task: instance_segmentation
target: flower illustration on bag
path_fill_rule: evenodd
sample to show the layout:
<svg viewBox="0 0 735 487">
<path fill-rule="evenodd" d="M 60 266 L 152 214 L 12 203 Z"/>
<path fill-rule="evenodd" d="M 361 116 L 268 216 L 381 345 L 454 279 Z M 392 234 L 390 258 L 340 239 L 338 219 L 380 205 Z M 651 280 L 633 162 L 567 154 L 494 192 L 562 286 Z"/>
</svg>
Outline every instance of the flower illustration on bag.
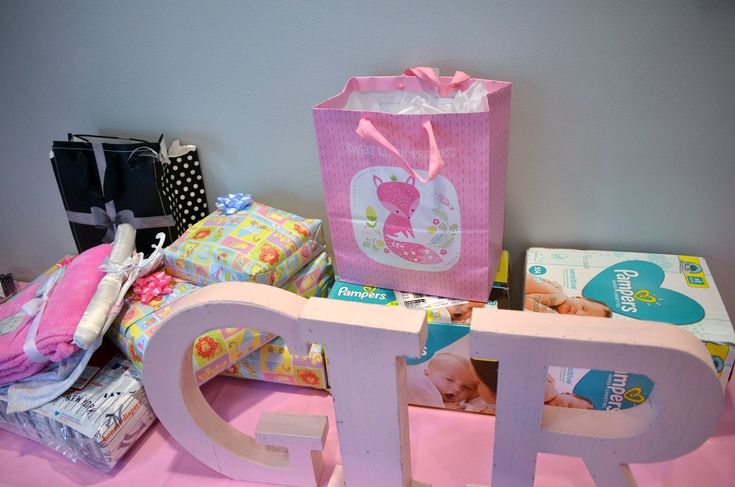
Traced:
<svg viewBox="0 0 735 487">
<path fill-rule="evenodd" d="M 449 216 L 445 209 L 440 206 L 432 209 L 432 213 L 437 217 L 433 221 L 435 226 L 431 227 L 435 230 L 428 232 L 434 235 L 430 243 L 430 246 L 440 248 L 441 255 L 447 255 L 447 249 L 452 246 L 456 238 L 456 235 L 459 229 L 457 223 L 449 223 Z M 447 204 L 443 204 L 443 206 L 448 206 L 448 201 Z"/>
<path fill-rule="evenodd" d="M 220 344 L 210 336 L 201 336 L 197 341 L 195 345 L 195 350 L 198 356 L 206 360 L 214 358 L 221 350 Z"/>
<path fill-rule="evenodd" d="M 321 378 L 317 374 L 310 370 L 300 370 L 296 373 L 301 382 L 312 386 L 316 386 L 320 384 Z"/>
</svg>

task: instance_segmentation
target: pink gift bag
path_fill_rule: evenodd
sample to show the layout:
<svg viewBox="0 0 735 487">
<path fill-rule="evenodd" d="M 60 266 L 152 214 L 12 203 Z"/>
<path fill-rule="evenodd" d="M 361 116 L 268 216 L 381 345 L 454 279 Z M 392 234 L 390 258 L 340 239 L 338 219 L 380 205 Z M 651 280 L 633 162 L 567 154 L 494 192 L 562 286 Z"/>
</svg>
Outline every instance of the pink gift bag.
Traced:
<svg viewBox="0 0 735 487">
<path fill-rule="evenodd" d="M 488 299 L 502 249 L 511 86 L 509 82 L 474 79 L 459 71 L 452 77 L 439 77 L 429 68 L 412 68 L 401 76 L 357 77 L 350 79 L 341 93 L 315 106 L 313 112 L 327 210 L 338 273 L 342 280 L 367 285 L 484 302 Z"/>
</svg>

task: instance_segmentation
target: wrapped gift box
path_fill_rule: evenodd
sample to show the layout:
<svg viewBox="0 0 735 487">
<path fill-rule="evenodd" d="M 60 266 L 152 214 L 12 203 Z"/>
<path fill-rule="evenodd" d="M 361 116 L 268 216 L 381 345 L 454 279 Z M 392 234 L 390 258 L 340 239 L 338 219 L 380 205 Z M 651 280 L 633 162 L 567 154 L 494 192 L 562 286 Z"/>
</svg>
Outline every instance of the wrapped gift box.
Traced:
<svg viewBox="0 0 735 487">
<path fill-rule="evenodd" d="M 255 352 L 227 368 L 223 375 L 242 378 L 259 380 L 322 389 L 328 389 L 328 385 L 325 365 L 324 348 L 318 344 L 312 344 L 308 355 L 292 355 L 281 337 L 278 337 Z"/>
<path fill-rule="evenodd" d="M 172 303 L 199 288 L 199 285 L 174 277 L 172 281 L 172 293 L 161 296 L 147 304 L 137 301 L 132 294 L 128 296 L 119 318 L 112 326 L 107 336 L 120 348 L 137 367 L 142 367 L 142 356 L 148 341 L 158 328 L 162 320 L 170 313 Z M 275 335 L 248 328 L 222 328 L 210 332 L 198 338 L 193 347 L 193 367 L 199 383 L 203 383 L 215 376 L 240 359 L 246 357 L 274 339 Z M 284 289 L 306 297 L 317 296 L 326 296 L 334 280 L 333 268 L 329 257 L 325 252 L 321 252 L 283 284 Z M 275 376 L 285 371 L 273 372 L 266 367 L 263 374 L 243 375 L 243 377 L 282 381 Z"/>
<path fill-rule="evenodd" d="M 281 287 L 308 262 L 323 250 L 320 220 L 305 218 L 255 202 L 246 208 L 231 215 L 226 215 L 221 211 L 214 212 L 191 227 L 171 245 L 165 249 L 164 258 L 166 267 L 172 275 L 204 285 L 225 281 L 250 281 Z"/>
<path fill-rule="evenodd" d="M 324 389 L 328 388 L 323 347 L 318 344 L 312 344 L 308 355 L 291 355 L 283 339 L 278 337 L 271 342 L 229 367 L 223 374 L 229 376 Z M 306 297 L 326 297 L 334 282 L 334 274 L 330 259 L 324 251 L 309 263 L 290 280 L 286 289 Z"/>
<path fill-rule="evenodd" d="M 172 292 L 145 304 L 135 299 L 133 295 L 128 296 L 118 319 L 113 323 L 107 335 L 130 360 L 137 368 L 142 368 L 142 358 L 149 339 L 156 332 L 161 322 L 171 311 L 172 303 L 200 287 L 195 284 L 175 278 L 172 281 Z M 224 328 L 211 331 L 197 339 L 194 344 L 192 354 L 192 365 L 199 383 L 203 383 L 220 373 L 236 360 L 249 354 L 274 338 L 273 334 L 261 333 L 251 328 Z"/>
<path fill-rule="evenodd" d="M 55 400 L 40 407 L 26 412 L 6 414 L 7 403 L 0 398 L 0 427 L 50 447 L 74 462 L 83 462 L 98 470 L 110 471 L 156 420 L 143 388 L 140 374 L 132 364 L 112 347 L 103 345 L 93 356 L 83 374 L 70 390 Z"/>
</svg>

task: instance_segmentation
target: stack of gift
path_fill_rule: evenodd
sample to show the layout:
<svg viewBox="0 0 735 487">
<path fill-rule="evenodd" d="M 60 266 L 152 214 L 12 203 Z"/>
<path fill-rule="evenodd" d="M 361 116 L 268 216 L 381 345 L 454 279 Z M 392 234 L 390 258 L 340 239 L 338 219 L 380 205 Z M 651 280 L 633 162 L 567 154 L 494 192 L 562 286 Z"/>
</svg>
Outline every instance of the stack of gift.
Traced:
<svg viewBox="0 0 735 487">
<path fill-rule="evenodd" d="M 149 277 L 138 293 L 135 288 L 126 299 L 123 311 L 107 335 L 137 367 L 142 367 L 142 358 L 149 339 L 154 334 L 177 300 L 203 286 L 223 281 L 250 281 L 277 286 L 305 297 L 326 296 L 333 281 L 332 266 L 321 241 L 321 221 L 304 218 L 251 201 L 249 195 L 234 194 L 218 199 L 218 210 L 195 224 L 164 251 L 165 270 Z M 263 356 L 271 356 L 270 350 L 281 350 L 283 345 L 263 346 L 280 338 L 253 328 L 227 327 L 227 323 L 213 323 L 213 330 L 198 338 L 193 345 L 192 366 L 199 383 L 204 383 L 241 359 L 248 359 L 250 373 L 240 376 L 270 381 L 287 382 L 283 368 L 274 372 L 271 359 L 259 360 Z M 316 382 L 309 377 L 303 383 Z M 146 295 L 144 288 L 156 295 Z"/>
<path fill-rule="evenodd" d="M 135 228 L 124 223 L 116 230 L 114 243 L 94 246 L 75 258 L 65 258 L 0 307 L 0 427 L 33 439 L 55 449 L 74 461 L 79 460 L 101 470 L 110 470 L 155 420 L 137 375 L 125 372 L 131 367 L 128 361 L 100 349 L 103 335 L 117 314 L 123 297 L 138 276 L 161 264 L 160 244 L 148 259 L 134 252 Z"/>
</svg>

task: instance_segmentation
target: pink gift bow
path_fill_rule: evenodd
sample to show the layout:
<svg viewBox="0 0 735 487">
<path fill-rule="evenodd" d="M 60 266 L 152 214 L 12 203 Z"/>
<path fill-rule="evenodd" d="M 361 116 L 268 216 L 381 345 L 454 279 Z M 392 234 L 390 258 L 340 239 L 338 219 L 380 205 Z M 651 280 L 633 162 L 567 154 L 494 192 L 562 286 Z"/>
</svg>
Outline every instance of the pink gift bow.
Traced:
<svg viewBox="0 0 735 487">
<path fill-rule="evenodd" d="M 159 271 L 136 279 L 133 287 L 133 291 L 136 296 L 142 303 L 147 304 L 159 296 L 170 294 L 173 290 L 169 287 L 172 277 L 163 271 Z"/>
</svg>

